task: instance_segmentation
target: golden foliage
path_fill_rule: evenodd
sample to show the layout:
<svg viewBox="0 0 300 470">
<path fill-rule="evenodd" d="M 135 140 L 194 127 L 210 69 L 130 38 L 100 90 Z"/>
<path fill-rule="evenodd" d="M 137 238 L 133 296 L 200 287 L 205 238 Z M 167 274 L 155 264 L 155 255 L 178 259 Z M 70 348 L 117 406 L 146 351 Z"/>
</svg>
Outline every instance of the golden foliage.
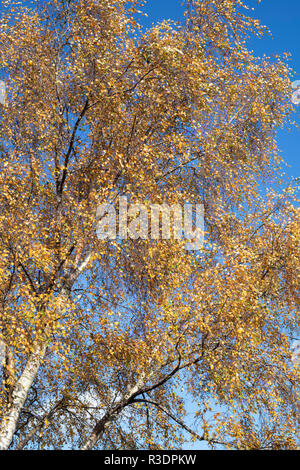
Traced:
<svg viewBox="0 0 300 470">
<path fill-rule="evenodd" d="M 245 39 L 251 32 L 260 35 L 265 31 L 256 20 L 246 17 L 240 0 L 206 0 L 189 2 L 185 27 L 166 21 L 143 33 L 137 21 L 139 5 L 125 0 L 54 0 L 50 2 L 35 2 L 32 9 L 9 2 L 0 22 L 0 68 L 4 71 L 8 97 L 0 112 L 0 208 L 1 339 L 6 349 L 0 398 L 3 424 L 13 402 L 14 390 L 27 362 L 42 344 L 48 347 L 16 424 L 12 447 L 23 447 L 30 442 L 52 448 L 74 445 L 126 448 L 180 448 L 186 430 L 195 438 L 240 449 L 296 449 L 299 412 L 299 372 L 292 362 L 291 340 L 299 323 L 299 215 L 291 188 L 279 196 L 270 191 L 261 199 L 258 192 L 267 181 L 275 181 L 279 159 L 275 133 L 291 110 L 289 71 L 284 59 L 257 58 L 246 47 Z M 98 240 L 94 229 L 98 204 L 115 201 L 120 193 L 134 201 L 158 203 L 203 203 L 205 207 L 205 245 L 201 253 L 187 252 L 181 240 Z M 197 404 L 198 433 L 184 425 L 185 395 Z"/>
</svg>

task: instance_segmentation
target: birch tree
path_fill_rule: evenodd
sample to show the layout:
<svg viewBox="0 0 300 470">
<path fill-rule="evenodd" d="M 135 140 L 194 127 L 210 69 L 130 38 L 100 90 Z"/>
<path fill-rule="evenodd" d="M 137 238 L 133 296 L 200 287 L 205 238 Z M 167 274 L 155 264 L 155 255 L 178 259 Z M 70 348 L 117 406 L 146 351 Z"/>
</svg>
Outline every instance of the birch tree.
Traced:
<svg viewBox="0 0 300 470">
<path fill-rule="evenodd" d="M 285 58 L 258 58 L 247 48 L 246 39 L 251 34 L 262 36 L 265 30 L 238 0 L 196 0 L 188 3 L 182 25 L 166 20 L 145 31 L 140 26 L 140 7 L 135 0 L 57 0 L 31 2 L 31 7 L 6 0 L 0 22 L 0 67 L 7 95 L 0 107 L 0 258 L 1 287 L 0 338 L 3 354 L 0 379 L 0 448 L 165 449 L 180 448 L 185 441 L 206 441 L 208 445 L 239 449 L 294 449 L 298 447 L 299 369 L 292 356 L 299 323 L 299 215 L 292 186 L 279 190 L 280 157 L 275 135 L 292 110 L 289 69 Z M 132 203 L 153 204 L 204 204 L 205 214 L 205 244 L 200 251 L 186 251 L 184 242 L 173 234 L 169 239 L 98 239 L 97 234 L 97 208 L 102 204 L 115 204 L 122 194 Z M 195 416 L 188 414 L 192 402 Z"/>
</svg>

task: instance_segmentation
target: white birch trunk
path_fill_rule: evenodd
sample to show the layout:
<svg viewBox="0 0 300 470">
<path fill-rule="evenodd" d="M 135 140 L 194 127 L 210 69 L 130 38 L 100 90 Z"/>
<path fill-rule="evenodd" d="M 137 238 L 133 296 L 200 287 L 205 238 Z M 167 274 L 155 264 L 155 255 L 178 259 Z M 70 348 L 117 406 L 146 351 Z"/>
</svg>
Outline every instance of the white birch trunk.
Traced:
<svg viewBox="0 0 300 470">
<path fill-rule="evenodd" d="M 36 349 L 29 358 L 22 374 L 16 384 L 12 397 L 13 401 L 6 416 L 5 415 L 0 425 L 0 450 L 8 450 L 14 435 L 20 414 L 32 385 L 34 381 L 46 351 L 46 345 L 41 346 Z"/>
<path fill-rule="evenodd" d="M 144 384 L 145 378 L 144 372 L 139 379 L 136 385 L 130 388 L 125 395 L 122 400 L 113 407 L 113 409 L 104 416 L 95 427 L 92 433 L 85 443 L 81 448 L 81 450 L 91 450 L 97 443 L 103 435 L 106 429 L 118 414 L 129 404 L 132 397 L 137 393 L 138 393 Z"/>
<path fill-rule="evenodd" d="M 12 403 L 7 413 L 0 424 L 0 450 L 7 450 L 11 444 L 17 425 L 20 414 L 28 395 L 32 385 L 36 377 L 42 361 L 46 352 L 47 346 L 45 343 L 44 345 L 36 348 L 36 349 L 29 358 L 22 374 L 15 386 L 12 396 Z M 68 282 L 68 288 L 62 287 L 61 296 L 64 300 L 68 297 L 69 291 L 80 274 L 87 266 L 91 258 L 91 253 L 89 253 L 85 259 L 69 277 Z"/>
</svg>

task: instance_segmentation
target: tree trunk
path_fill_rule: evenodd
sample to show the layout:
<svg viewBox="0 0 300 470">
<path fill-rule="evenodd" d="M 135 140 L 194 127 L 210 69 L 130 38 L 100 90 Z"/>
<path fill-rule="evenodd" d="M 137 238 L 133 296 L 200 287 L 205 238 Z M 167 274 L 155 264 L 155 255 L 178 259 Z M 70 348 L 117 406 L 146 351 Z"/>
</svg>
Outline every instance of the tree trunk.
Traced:
<svg viewBox="0 0 300 470">
<path fill-rule="evenodd" d="M 90 436 L 82 447 L 81 450 L 90 450 L 94 448 L 94 447 L 101 438 L 105 431 L 105 430 L 109 425 L 111 421 L 113 421 L 114 416 L 110 415 L 103 418 L 95 427 L 95 428 Z"/>
<path fill-rule="evenodd" d="M 85 443 L 81 448 L 81 450 L 91 450 L 97 443 L 103 435 L 106 429 L 110 424 L 122 411 L 122 410 L 132 402 L 132 398 L 140 391 L 144 383 L 145 379 L 145 373 L 142 374 L 138 381 L 137 380 L 137 384 L 129 388 L 123 399 L 118 402 L 114 407 L 105 414 L 101 420 L 97 423 L 92 432 L 90 436 Z"/>
<path fill-rule="evenodd" d="M 7 414 L 4 417 L 0 426 L 0 450 L 7 450 L 11 444 L 16 428 L 20 414 L 32 385 L 35 379 L 40 366 L 46 352 L 46 344 L 40 347 L 37 347 L 28 360 L 24 370 L 21 376 L 17 382 L 12 395 L 12 402 Z"/>
<path fill-rule="evenodd" d="M 0 424 L 0 450 L 7 450 L 11 444 L 17 425 L 20 414 L 26 400 L 31 387 L 35 379 L 42 361 L 45 355 L 47 347 L 46 342 L 42 346 L 38 346 L 29 358 L 22 374 L 18 381 L 17 381 L 12 394 L 12 402 L 7 413 Z M 66 279 L 67 285 L 62 288 L 61 295 L 62 299 L 67 299 L 74 283 L 83 270 L 84 270 L 90 261 L 91 257 L 91 253 L 89 253 L 79 267 Z"/>
</svg>

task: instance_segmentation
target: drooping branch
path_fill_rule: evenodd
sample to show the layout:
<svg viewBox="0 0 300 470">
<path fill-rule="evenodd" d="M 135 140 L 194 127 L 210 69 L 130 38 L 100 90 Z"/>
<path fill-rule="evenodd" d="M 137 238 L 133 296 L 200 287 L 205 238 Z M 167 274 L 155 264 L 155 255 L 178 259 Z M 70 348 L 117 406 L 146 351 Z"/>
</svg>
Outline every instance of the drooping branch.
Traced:
<svg viewBox="0 0 300 470">
<path fill-rule="evenodd" d="M 46 421 L 51 419 L 59 409 L 61 409 L 64 403 L 64 399 L 61 399 L 52 407 L 50 411 L 44 414 L 44 416 L 40 417 L 38 423 L 34 426 L 32 428 L 24 438 L 24 439 L 20 440 L 17 445 L 15 449 L 18 450 L 23 450 L 26 446 L 43 427 L 45 425 Z"/>
<path fill-rule="evenodd" d="M 165 414 L 182 428 L 194 437 L 199 441 L 204 441 L 208 442 L 212 444 L 226 445 L 226 443 L 210 438 L 204 434 L 200 436 L 199 434 L 188 426 L 181 420 L 172 413 L 171 412 L 167 410 L 158 403 L 152 400 L 143 398 L 141 399 L 135 399 L 132 404 L 139 403 L 143 403 L 150 404 L 154 406 Z"/>
<path fill-rule="evenodd" d="M 66 178 L 67 177 L 69 160 L 74 146 L 76 136 L 78 128 L 88 109 L 89 103 L 89 99 L 87 98 L 85 102 L 85 104 L 80 114 L 77 119 L 75 124 L 73 130 L 68 149 L 66 154 L 65 157 L 62 175 L 61 180 L 58 186 L 57 191 L 59 197 L 61 197 Z"/>
</svg>

